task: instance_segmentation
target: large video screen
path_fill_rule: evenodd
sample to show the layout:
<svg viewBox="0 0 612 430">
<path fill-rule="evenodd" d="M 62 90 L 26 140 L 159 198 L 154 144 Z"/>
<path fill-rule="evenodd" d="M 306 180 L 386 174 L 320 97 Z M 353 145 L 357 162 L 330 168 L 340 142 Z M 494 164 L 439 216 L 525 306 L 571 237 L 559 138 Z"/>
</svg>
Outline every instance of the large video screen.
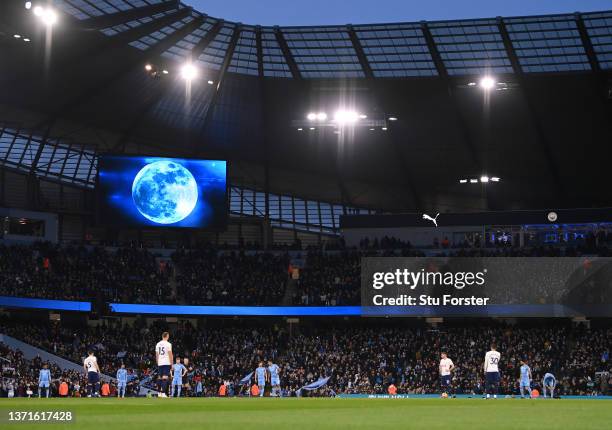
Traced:
<svg viewBox="0 0 612 430">
<path fill-rule="evenodd" d="M 227 161 L 139 156 L 100 156 L 98 168 L 98 189 L 101 203 L 100 211 L 103 222 L 120 225 L 189 228 L 222 229 L 226 224 L 227 218 Z"/>
</svg>

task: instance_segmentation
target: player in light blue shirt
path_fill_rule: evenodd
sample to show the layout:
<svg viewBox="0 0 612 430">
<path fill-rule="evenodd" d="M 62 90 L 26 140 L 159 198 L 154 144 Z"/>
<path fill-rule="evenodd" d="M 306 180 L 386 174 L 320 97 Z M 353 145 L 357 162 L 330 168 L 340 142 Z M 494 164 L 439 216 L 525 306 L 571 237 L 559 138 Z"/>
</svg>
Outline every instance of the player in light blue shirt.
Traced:
<svg viewBox="0 0 612 430">
<path fill-rule="evenodd" d="M 260 362 L 258 367 L 256 368 L 255 373 L 256 378 L 258 387 L 259 389 L 259 396 L 263 398 L 267 376 L 267 371 L 265 367 L 263 362 Z"/>
<path fill-rule="evenodd" d="M 275 365 L 270 359 L 268 362 L 268 371 L 270 375 L 271 389 L 271 395 L 275 395 L 279 397 L 282 397 L 281 389 L 280 384 L 280 368 L 276 363 Z"/>
<path fill-rule="evenodd" d="M 183 381 L 182 380 L 187 372 L 187 368 L 180 362 L 180 357 L 176 356 L 176 361 L 171 370 L 172 378 L 171 397 L 173 397 L 176 389 L 176 397 L 180 397 L 182 388 Z"/>
<path fill-rule="evenodd" d="M 547 396 L 547 390 L 550 391 L 550 398 L 554 398 L 554 390 L 556 386 L 556 380 L 555 376 L 551 373 L 546 373 L 544 376 L 542 384 L 543 390 L 543 395 L 545 399 Z"/>
<path fill-rule="evenodd" d="M 520 390 L 521 398 L 525 398 L 525 389 L 529 394 L 530 399 L 532 395 L 531 386 L 531 380 L 532 376 L 530 367 L 528 365 L 526 360 L 521 360 L 520 373 Z"/>
<path fill-rule="evenodd" d="M 117 396 L 124 399 L 126 390 L 127 384 L 127 380 L 128 374 L 124 364 L 122 364 L 120 369 L 118 369 L 116 376 L 116 377 L 118 381 L 118 389 Z"/>
<path fill-rule="evenodd" d="M 47 364 L 43 364 L 43 368 L 40 370 L 39 374 L 38 383 L 39 387 L 38 392 L 38 397 L 41 398 L 41 393 L 44 388 L 45 392 L 45 397 L 49 399 L 50 393 L 51 374 Z"/>
</svg>

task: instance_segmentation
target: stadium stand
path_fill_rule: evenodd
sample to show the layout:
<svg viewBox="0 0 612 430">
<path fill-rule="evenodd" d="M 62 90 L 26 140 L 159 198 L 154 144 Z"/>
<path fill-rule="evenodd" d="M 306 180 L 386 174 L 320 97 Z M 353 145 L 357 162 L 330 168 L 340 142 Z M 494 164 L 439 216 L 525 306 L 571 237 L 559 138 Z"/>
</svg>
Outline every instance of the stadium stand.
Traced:
<svg viewBox="0 0 612 430">
<path fill-rule="evenodd" d="M 461 322 L 440 326 L 395 327 L 382 324 L 354 324 L 314 323 L 294 334 L 275 325 L 253 323 L 246 327 L 218 320 L 216 326 L 199 329 L 186 322 L 175 328 L 172 334 L 175 354 L 189 359 L 190 381 L 201 376 L 207 396 L 217 396 L 217 387 L 225 381 L 230 381 L 236 394 L 240 393 L 240 380 L 254 369 L 260 360 L 271 359 L 281 364 L 283 388 L 288 396 L 295 396 L 298 389 L 322 376 L 332 376 L 327 388 L 339 394 L 384 394 L 391 383 L 396 385 L 400 394 L 431 394 L 439 392 L 439 378 L 437 367 L 440 351 L 447 351 L 458 367 L 453 383 L 456 394 L 482 395 L 484 382 L 481 370 L 483 353 L 493 339 L 497 341 L 504 358 L 500 394 L 517 396 L 519 359 L 528 359 L 537 384 L 548 370 L 560 376 L 559 393 L 563 395 L 586 395 L 609 394 L 612 368 L 609 358 L 612 330 L 606 327 L 590 329 L 569 324 L 524 323 L 513 325 L 484 321 L 480 323 Z M 148 327 L 142 319 L 132 326 L 110 323 L 95 327 L 71 326 L 60 324 L 15 322 L 4 320 L 0 326 L 0 331 L 76 362 L 81 362 L 88 349 L 94 348 L 103 372 L 111 374 L 124 362 L 134 377 L 134 385 L 150 376 L 155 366 L 151 347 L 166 327 L 165 322 L 157 321 Z M 31 382 L 40 362 L 28 366 L 20 365 Z M 9 358 L 20 355 L 13 350 Z M 193 394 L 193 382 L 187 392 Z"/>
</svg>

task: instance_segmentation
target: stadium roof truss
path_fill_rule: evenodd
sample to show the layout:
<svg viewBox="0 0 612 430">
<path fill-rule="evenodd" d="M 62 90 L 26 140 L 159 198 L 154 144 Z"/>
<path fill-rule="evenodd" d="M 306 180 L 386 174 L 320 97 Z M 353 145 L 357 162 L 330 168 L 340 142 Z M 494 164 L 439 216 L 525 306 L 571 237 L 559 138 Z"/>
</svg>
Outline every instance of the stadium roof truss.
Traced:
<svg viewBox="0 0 612 430">
<path fill-rule="evenodd" d="M 228 72 L 255 76 L 293 78 L 386 78 L 436 76 L 440 74 L 423 31 L 424 22 L 365 25 L 278 27 L 245 26 L 206 16 L 174 0 L 54 0 L 55 5 L 87 27 L 97 28 L 108 37 L 116 37 L 126 32 L 174 17 L 159 28 L 155 28 L 135 40 L 128 41 L 129 45 L 141 50 L 148 49 L 195 20 L 200 24 L 163 52 L 162 56 L 179 60 L 190 57 L 204 67 L 219 71 L 229 53 Z M 523 73 L 588 71 L 596 67 L 602 70 L 612 70 L 612 12 L 431 22 L 426 23 L 448 76 L 476 75 L 485 73 L 512 74 L 513 70 L 510 57 L 499 30 L 498 21 L 503 20 Z M 240 28 L 240 33 L 235 47 L 230 52 L 232 35 Z M 595 58 L 588 58 L 591 50 Z"/>
</svg>

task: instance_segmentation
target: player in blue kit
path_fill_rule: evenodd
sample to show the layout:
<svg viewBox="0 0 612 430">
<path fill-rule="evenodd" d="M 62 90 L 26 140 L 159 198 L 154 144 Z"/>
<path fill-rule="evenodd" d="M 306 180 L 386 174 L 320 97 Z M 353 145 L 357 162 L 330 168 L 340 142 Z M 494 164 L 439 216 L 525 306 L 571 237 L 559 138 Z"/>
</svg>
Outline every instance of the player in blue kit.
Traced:
<svg viewBox="0 0 612 430">
<path fill-rule="evenodd" d="M 267 378 L 267 372 L 263 362 L 260 362 L 258 367 L 257 367 L 255 371 L 255 375 L 257 383 L 259 390 L 259 397 L 263 397 L 266 382 Z"/>
<path fill-rule="evenodd" d="M 531 384 L 531 380 L 532 376 L 530 367 L 527 364 L 526 360 L 521 360 L 520 373 L 520 381 L 519 386 L 520 390 L 521 398 L 525 398 L 524 394 L 525 390 L 529 393 L 529 397 L 532 398 Z"/>
<path fill-rule="evenodd" d="M 41 393 L 44 388 L 45 392 L 45 397 L 49 398 L 50 394 L 50 390 L 51 374 L 47 364 L 43 364 L 43 368 L 39 371 L 38 385 L 39 383 L 38 395 L 39 399 L 41 397 Z"/>
<path fill-rule="evenodd" d="M 120 369 L 118 369 L 116 376 L 116 377 L 118 381 L 118 386 L 117 397 L 124 398 L 125 396 L 126 389 L 127 385 L 127 375 L 128 377 L 127 371 L 124 364 L 122 364 Z"/>
<path fill-rule="evenodd" d="M 556 385 L 556 380 L 555 376 L 551 373 L 546 373 L 544 376 L 542 384 L 543 390 L 543 397 L 546 398 L 547 396 L 547 389 L 550 393 L 550 398 L 554 398 L 554 392 Z"/>
<path fill-rule="evenodd" d="M 282 398 L 282 394 L 280 384 L 280 368 L 276 363 L 275 365 L 270 359 L 268 362 L 268 371 L 270 375 L 271 387 L 271 395 L 275 395 Z"/>
<path fill-rule="evenodd" d="M 173 398 L 176 389 L 176 397 L 180 397 L 182 387 L 183 383 L 183 378 L 187 372 L 187 368 L 181 363 L 180 357 L 177 356 L 175 364 L 172 367 L 171 374 L 172 372 L 172 383 L 170 395 Z"/>
</svg>

